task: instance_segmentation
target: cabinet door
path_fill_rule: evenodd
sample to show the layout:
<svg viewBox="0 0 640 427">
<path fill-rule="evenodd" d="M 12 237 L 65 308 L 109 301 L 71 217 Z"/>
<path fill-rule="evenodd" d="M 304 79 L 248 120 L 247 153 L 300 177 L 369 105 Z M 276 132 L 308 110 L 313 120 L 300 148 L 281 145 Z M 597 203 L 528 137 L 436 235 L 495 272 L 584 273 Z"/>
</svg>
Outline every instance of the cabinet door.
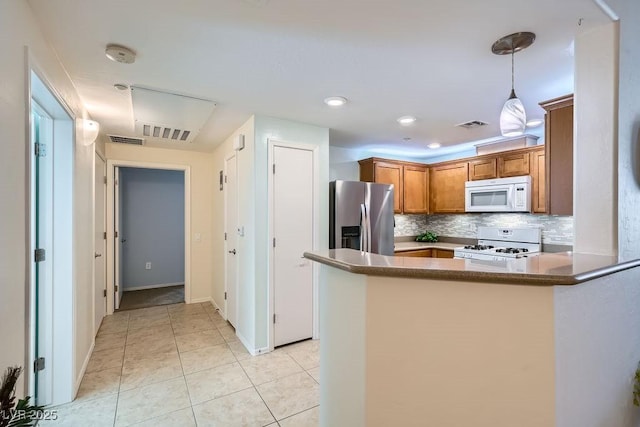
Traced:
<svg viewBox="0 0 640 427">
<path fill-rule="evenodd" d="M 439 249 L 432 249 L 432 257 L 441 258 L 454 258 L 454 252 L 453 250 Z"/>
<path fill-rule="evenodd" d="M 459 163 L 444 165 L 430 168 L 430 213 L 460 213 L 465 211 L 465 183 L 468 179 L 468 162 Z"/>
<path fill-rule="evenodd" d="M 394 184 L 394 213 L 399 213 L 403 212 L 402 198 L 403 194 L 402 175 L 403 168 L 402 165 L 380 162 L 376 162 L 374 166 L 375 183 Z"/>
<path fill-rule="evenodd" d="M 431 257 L 432 255 L 432 249 L 423 249 L 421 250 L 416 250 L 400 252 L 396 253 L 395 256 L 410 257 Z"/>
<path fill-rule="evenodd" d="M 469 180 L 472 181 L 477 180 L 492 179 L 497 177 L 497 162 L 496 158 L 489 158 L 491 159 L 474 160 L 469 162 Z"/>
<path fill-rule="evenodd" d="M 403 212 L 415 214 L 420 213 L 428 213 L 428 167 L 424 167 L 409 165 L 403 165 Z"/>
<path fill-rule="evenodd" d="M 549 213 L 555 215 L 573 215 L 573 105 L 565 107 L 556 109 L 548 112 L 546 120 L 548 140 L 546 144 L 548 153 L 549 199 Z"/>
<path fill-rule="evenodd" d="M 529 158 L 529 151 L 524 153 L 505 154 L 498 157 L 498 173 L 500 177 L 507 177 L 527 175 L 530 175 Z"/>
<path fill-rule="evenodd" d="M 531 175 L 532 179 L 531 187 L 532 189 L 532 213 L 543 213 L 547 212 L 546 201 L 546 174 L 545 153 L 543 149 L 530 152 Z"/>
</svg>

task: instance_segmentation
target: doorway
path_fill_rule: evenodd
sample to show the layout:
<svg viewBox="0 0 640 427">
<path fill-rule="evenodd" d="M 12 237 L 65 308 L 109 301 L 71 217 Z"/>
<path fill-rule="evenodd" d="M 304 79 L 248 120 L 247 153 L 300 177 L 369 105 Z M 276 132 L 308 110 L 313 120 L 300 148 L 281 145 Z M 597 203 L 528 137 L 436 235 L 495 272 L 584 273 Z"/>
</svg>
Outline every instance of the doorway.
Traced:
<svg viewBox="0 0 640 427">
<path fill-rule="evenodd" d="M 96 335 L 103 319 L 106 313 L 106 220 L 105 212 L 106 206 L 106 161 L 96 152 L 94 156 L 95 169 L 94 174 L 94 190 L 95 204 L 94 227 L 94 244 L 95 246 L 94 255 L 94 335 Z"/>
<path fill-rule="evenodd" d="M 270 225 L 273 242 L 270 254 L 270 284 L 272 323 L 270 338 L 270 348 L 310 338 L 314 336 L 314 321 L 317 301 L 315 297 L 317 280 L 315 268 L 311 262 L 302 256 L 305 251 L 313 250 L 316 246 L 318 229 L 318 204 L 315 199 L 318 192 L 318 158 L 317 147 L 304 144 L 289 143 L 269 140 L 269 153 L 272 172 L 269 181 L 269 207 Z"/>
<path fill-rule="evenodd" d="M 117 171 L 115 215 L 118 234 L 117 246 L 119 257 L 115 259 L 119 270 L 117 284 L 119 291 L 119 302 L 117 309 L 124 310 L 179 303 L 184 301 L 184 172 L 177 170 L 166 170 L 146 168 L 119 167 Z"/>
<path fill-rule="evenodd" d="M 237 281 L 238 273 L 238 255 L 237 257 L 238 240 L 237 219 L 238 215 L 237 156 L 235 152 L 225 158 L 224 198 L 225 202 L 225 289 L 225 319 L 234 327 L 236 327 L 238 305 L 237 298 L 238 293 L 237 291 L 238 285 Z"/>
<path fill-rule="evenodd" d="M 74 119 L 70 109 L 56 96 L 44 77 L 30 64 L 29 69 L 29 137 L 28 151 L 30 220 L 28 237 L 29 283 L 29 358 L 31 363 L 24 370 L 29 379 L 29 392 L 37 405 L 53 405 L 70 401 L 74 398 L 73 343 L 73 304 L 73 193 Z"/>
<path fill-rule="evenodd" d="M 160 164 L 130 161 L 107 160 L 107 312 L 111 314 L 118 309 L 129 309 L 161 304 L 179 301 L 190 302 L 190 172 L 189 166 Z M 168 188 L 180 186 L 180 191 L 168 197 Z M 169 222 L 182 225 L 171 227 L 172 233 L 166 226 Z M 132 203 L 137 205 L 132 212 Z M 158 177 L 164 173 L 165 177 Z"/>
</svg>

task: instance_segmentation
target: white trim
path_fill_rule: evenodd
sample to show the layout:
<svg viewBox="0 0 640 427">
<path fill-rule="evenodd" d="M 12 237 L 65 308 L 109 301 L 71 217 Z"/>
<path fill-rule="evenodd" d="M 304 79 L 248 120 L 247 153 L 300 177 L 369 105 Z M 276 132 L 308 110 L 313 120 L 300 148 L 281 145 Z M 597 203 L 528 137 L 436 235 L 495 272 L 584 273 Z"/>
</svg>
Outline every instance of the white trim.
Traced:
<svg viewBox="0 0 640 427">
<path fill-rule="evenodd" d="M 268 242 L 272 242 L 273 238 L 274 223 L 273 206 L 273 175 L 272 170 L 274 162 L 274 155 L 273 151 L 275 146 L 305 150 L 311 151 L 313 155 L 313 205 L 313 246 L 312 250 L 318 250 L 320 231 L 320 204 L 317 199 L 320 193 L 320 148 L 318 145 L 305 143 L 296 143 L 272 138 L 268 138 L 268 165 L 269 169 L 268 178 L 268 216 L 269 238 Z M 272 321 L 274 310 L 274 269 L 273 265 L 274 259 L 274 250 L 273 245 L 269 244 L 268 259 L 268 294 L 267 298 L 268 304 L 267 316 L 268 322 L 268 344 L 267 351 L 273 351 L 275 347 L 274 338 L 274 331 L 275 327 Z M 319 268 L 317 263 L 312 263 L 313 285 L 313 333 L 312 338 L 316 340 L 319 336 L 319 300 L 318 296 L 319 274 Z"/>
<path fill-rule="evenodd" d="M 248 345 L 248 341 L 240 334 L 239 334 L 236 329 L 236 335 L 241 342 L 245 348 L 252 356 L 256 356 L 270 352 L 274 349 L 268 347 L 264 347 L 255 349 Z"/>
<path fill-rule="evenodd" d="M 113 314 L 114 310 L 114 275 L 113 271 L 114 267 L 114 217 L 113 213 L 114 205 L 114 167 L 129 167 L 166 170 L 178 170 L 184 172 L 184 191 L 185 195 L 184 210 L 184 218 L 185 224 L 184 228 L 185 244 L 185 303 L 191 303 L 191 201 L 190 166 L 183 165 L 110 159 L 107 162 L 107 279 L 107 314 Z"/>
<path fill-rule="evenodd" d="M 200 298 L 195 298 L 191 300 L 191 304 L 199 303 L 212 302 L 212 299 L 209 297 L 204 297 Z M 215 309 L 215 304 L 213 304 L 214 306 Z"/>
<path fill-rule="evenodd" d="M 616 22 L 620 19 L 616 12 L 614 12 L 612 8 L 604 1 L 606 0 L 593 0 L 596 4 L 612 21 Z"/>
<path fill-rule="evenodd" d="M 172 283 L 156 284 L 139 286 L 129 287 L 125 287 L 123 284 L 123 292 L 142 290 L 160 288 L 185 285 L 184 284 L 184 282 L 178 282 L 174 283 Z M 191 301 L 194 302 L 194 300 Z"/>
<path fill-rule="evenodd" d="M 222 310 L 221 312 L 220 307 L 216 302 L 213 297 L 209 298 L 209 303 L 210 301 L 216 311 L 218 311 L 219 314 L 222 315 Z"/>
<path fill-rule="evenodd" d="M 73 399 L 75 399 L 79 390 L 81 384 L 84 376 L 86 372 L 87 367 L 94 350 L 95 346 L 95 337 L 94 337 L 90 348 L 86 357 L 85 358 L 78 376 L 76 379 L 73 394 Z"/>
<path fill-rule="evenodd" d="M 92 282 L 93 304 L 92 314 L 93 318 L 92 322 L 93 326 L 93 334 L 97 334 L 97 329 L 95 323 L 95 317 L 96 307 L 95 303 L 96 299 L 95 290 L 96 265 L 95 267 L 95 260 L 92 265 L 92 275 L 93 273 Z M 92 189 L 92 207 L 93 229 L 92 245 L 95 251 L 96 241 L 95 243 L 96 229 L 95 220 L 96 216 L 96 212 L 95 208 L 96 204 L 95 182 Z M 94 148 L 94 159 L 92 167 L 94 180 L 96 175 L 95 165 L 96 161 L 95 157 L 98 157 L 103 164 L 103 170 L 104 176 L 106 179 L 107 165 L 105 157 Z M 103 256 L 105 257 L 104 268 L 104 273 L 105 287 L 106 285 L 107 271 L 106 254 L 107 244 L 105 240 L 103 244 Z M 105 224 L 102 226 L 106 228 L 106 207 L 107 189 L 105 183 L 104 190 L 104 205 L 105 211 L 103 220 Z M 106 313 L 106 306 L 105 308 L 105 315 Z"/>
<path fill-rule="evenodd" d="M 35 331 L 33 307 L 33 282 L 34 278 L 32 232 L 33 211 L 31 206 L 34 196 L 32 189 L 33 161 L 33 147 L 31 143 L 31 130 L 32 126 L 31 115 L 33 98 L 32 73 L 37 77 L 61 109 L 64 117 L 56 113 L 53 121 L 69 122 L 68 136 L 71 144 L 67 152 L 62 147 L 63 154 L 69 154 L 66 174 L 62 175 L 62 181 L 69 181 L 71 194 L 69 200 L 70 211 L 64 220 L 70 223 L 70 236 L 66 235 L 65 244 L 68 250 L 59 258 L 70 263 L 59 270 L 65 275 L 65 286 L 51 302 L 54 316 L 60 315 L 52 325 L 53 336 L 66 337 L 53 341 L 52 360 L 47 362 L 51 369 L 52 393 L 51 399 L 54 404 L 72 401 L 75 367 L 77 363 L 75 351 L 77 339 L 76 326 L 77 319 L 75 302 L 77 290 L 75 227 L 73 219 L 75 215 L 75 157 L 77 136 L 75 126 L 76 115 L 55 87 L 27 46 L 24 48 L 25 82 L 25 196 L 25 212 L 29 213 L 29 219 L 26 223 L 25 243 L 25 323 L 24 384 L 25 394 L 33 395 L 35 376 L 30 368 L 35 356 L 33 343 L 35 339 Z M 60 304 L 71 307 L 70 312 L 61 313 Z M 64 126 L 59 131 L 65 133 Z"/>
</svg>

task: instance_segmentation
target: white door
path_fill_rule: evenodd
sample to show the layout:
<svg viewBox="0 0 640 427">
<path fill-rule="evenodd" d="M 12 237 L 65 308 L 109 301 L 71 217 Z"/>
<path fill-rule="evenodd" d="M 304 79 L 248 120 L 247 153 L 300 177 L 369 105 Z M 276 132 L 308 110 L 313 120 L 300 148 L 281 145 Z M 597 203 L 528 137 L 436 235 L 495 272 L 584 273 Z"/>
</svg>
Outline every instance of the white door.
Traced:
<svg viewBox="0 0 640 427">
<path fill-rule="evenodd" d="M 225 181 L 224 185 L 225 209 L 225 311 L 227 320 L 233 325 L 236 326 L 238 305 L 237 298 L 237 272 L 238 266 L 237 245 L 238 241 L 237 222 L 238 199 L 237 192 L 237 158 L 235 153 L 225 158 Z"/>
<path fill-rule="evenodd" d="M 115 237 L 114 246 L 114 307 L 117 311 L 119 307 L 122 295 L 121 276 L 121 244 L 122 238 L 120 235 L 121 208 L 120 203 L 120 192 L 119 167 L 114 167 L 114 239 Z"/>
<path fill-rule="evenodd" d="M 310 150 L 274 145 L 272 158 L 274 165 L 272 186 L 272 220 L 275 243 L 273 250 L 274 328 L 274 345 L 277 346 L 313 337 L 313 272 L 311 262 L 303 258 L 303 253 L 313 249 L 314 201 L 314 153 Z"/>
<path fill-rule="evenodd" d="M 106 251 L 106 218 L 105 214 L 106 200 L 106 165 L 104 160 L 96 154 L 95 157 L 95 216 L 94 220 L 95 250 L 94 257 L 95 261 L 94 282 L 94 333 L 97 333 L 103 318 L 106 312 L 106 265 L 105 261 Z"/>
</svg>

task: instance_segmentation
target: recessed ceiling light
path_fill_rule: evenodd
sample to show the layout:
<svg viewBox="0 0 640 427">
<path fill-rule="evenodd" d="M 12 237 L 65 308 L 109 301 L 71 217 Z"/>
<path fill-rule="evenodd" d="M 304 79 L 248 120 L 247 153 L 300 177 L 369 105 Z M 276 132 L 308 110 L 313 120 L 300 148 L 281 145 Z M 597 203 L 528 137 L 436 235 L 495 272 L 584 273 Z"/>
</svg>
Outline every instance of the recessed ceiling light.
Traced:
<svg viewBox="0 0 640 427">
<path fill-rule="evenodd" d="M 324 100 L 325 104 L 326 104 L 331 107 L 339 107 L 344 105 L 347 103 L 347 99 L 343 97 L 339 96 L 332 96 L 334 97 L 329 97 Z"/>
<path fill-rule="evenodd" d="M 416 122 L 416 117 L 412 116 L 403 116 L 399 118 L 396 121 L 402 125 L 410 125 Z"/>
<path fill-rule="evenodd" d="M 105 50 L 106 57 L 115 62 L 130 64 L 134 62 L 136 57 L 136 53 L 132 50 L 124 46 L 119 45 L 115 44 L 108 44 Z"/>
<path fill-rule="evenodd" d="M 439 143 L 432 143 L 428 145 L 428 148 L 432 149 L 436 149 L 441 147 L 441 144 Z"/>
<path fill-rule="evenodd" d="M 527 127 L 536 127 L 541 125 L 541 123 L 542 125 L 544 121 L 545 120 L 537 118 L 539 119 L 533 119 L 529 120 L 526 124 Z"/>
<path fill-rule="evenodd" d="M 129 87 L 128 85 L 121 83 L 117 83 L 113 85 L 115 88 L 121 91 L 127 90 Z"/>
</svg>

